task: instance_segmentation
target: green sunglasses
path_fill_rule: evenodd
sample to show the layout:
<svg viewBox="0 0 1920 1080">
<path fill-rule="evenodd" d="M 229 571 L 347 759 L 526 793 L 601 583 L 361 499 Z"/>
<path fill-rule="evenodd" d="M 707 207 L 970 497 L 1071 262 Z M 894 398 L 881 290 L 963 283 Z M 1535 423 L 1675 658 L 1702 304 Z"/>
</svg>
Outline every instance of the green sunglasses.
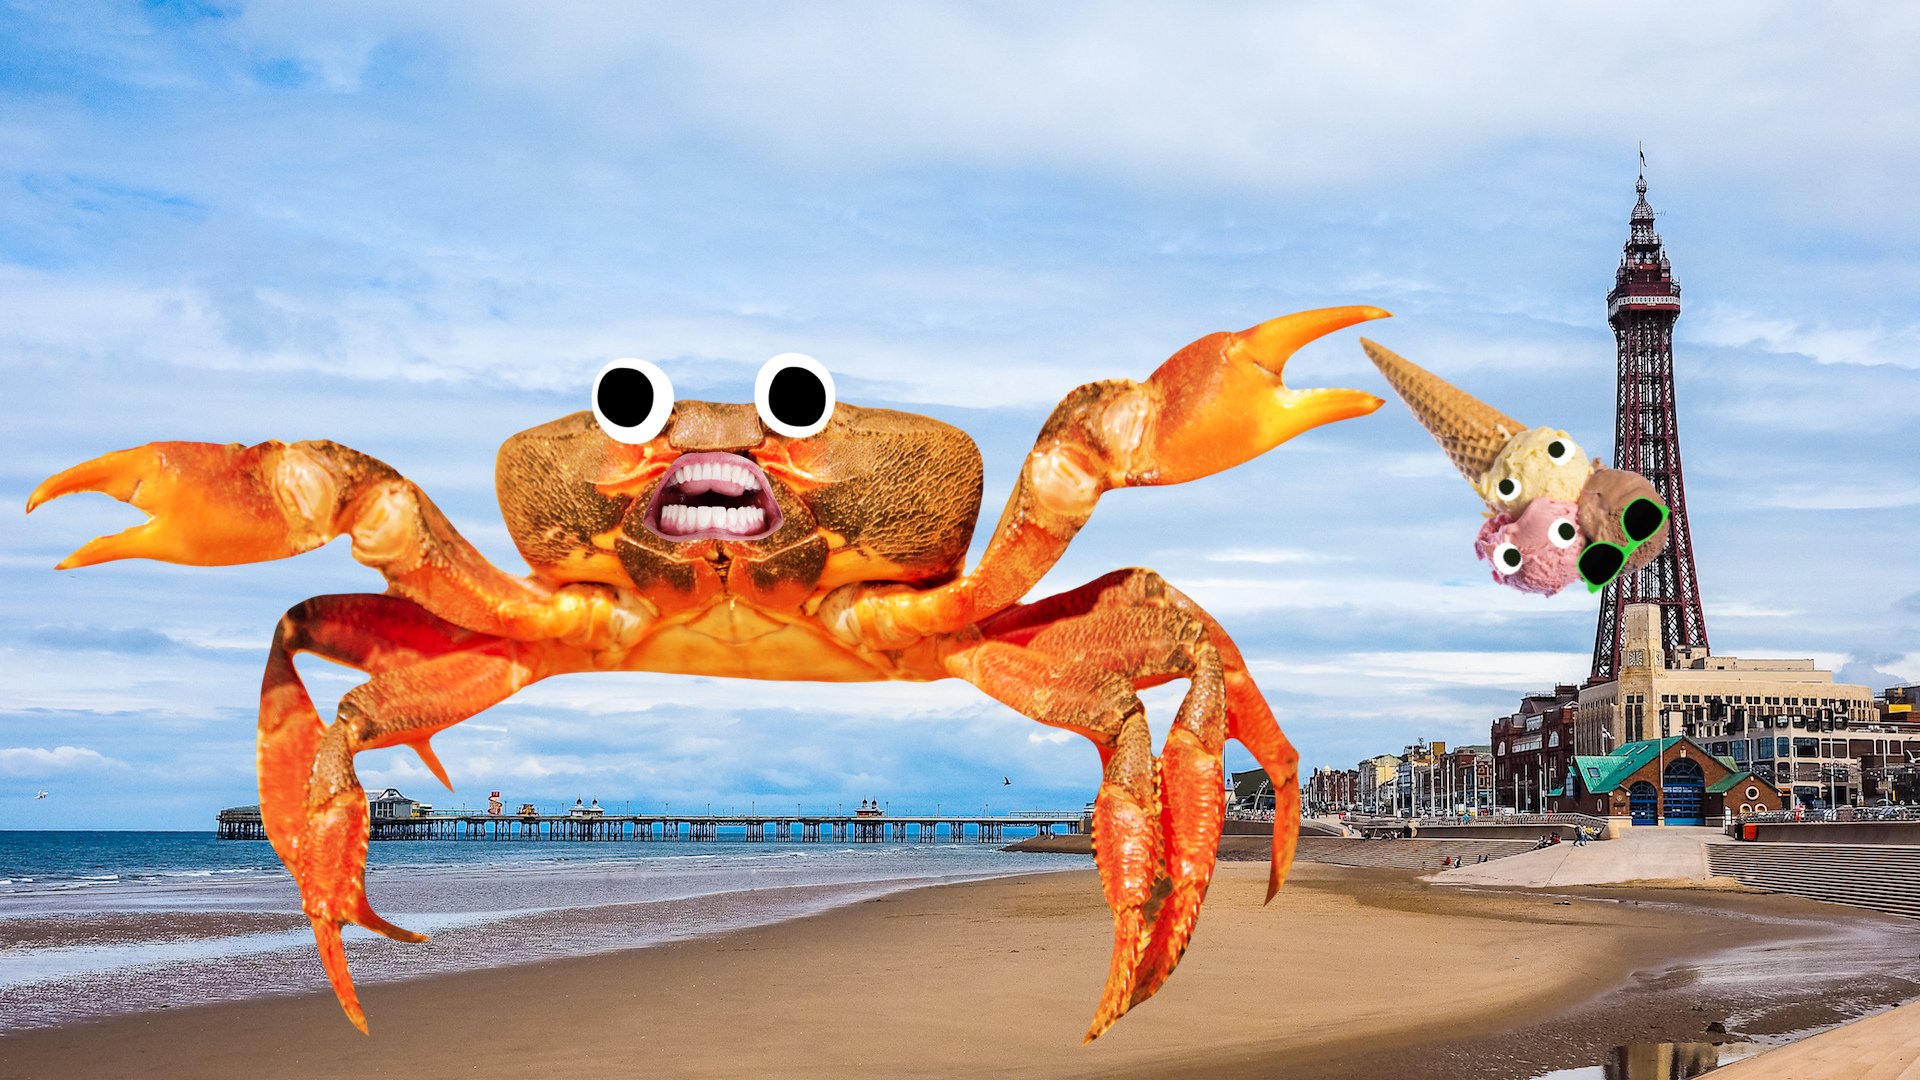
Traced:
<svg viewBox="0 0 1920 1080">
<path fill-rule="evenodd" d="M 1597 540 L 1589 542 L 1581 552 L 1577 565 L 1580 576 L 1587 583 L 1590 593 L 1598 592 L 1616 578 L 1637 549 L 1659 532 L 1669 517 L 1669 508 L 1652 498 L 1641 497 L 1633 500 L 1622 510 L 1620 519 L 1622 532 L 1631 541 L 1626 547 L 1611 541 Z"/>
</svg>

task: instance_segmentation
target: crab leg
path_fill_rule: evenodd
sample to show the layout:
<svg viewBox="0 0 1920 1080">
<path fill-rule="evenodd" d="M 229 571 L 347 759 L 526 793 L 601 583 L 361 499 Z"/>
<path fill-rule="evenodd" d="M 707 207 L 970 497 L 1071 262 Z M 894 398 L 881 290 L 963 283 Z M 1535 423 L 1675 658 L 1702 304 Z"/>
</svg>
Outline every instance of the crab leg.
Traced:
<svg viewBox="0 0 1920 1080">
<path fill-rule="evenodd" d="M 350 922 L 397 940 L 422 942 L 425 937 L 393 925 L 372 910 L 363 887 L 369 828 L 367 804 L 351 763 L 357 751 L 405 743 L 415 749 L 442 783 L 452 787 L 427 741 L 431 735 L 497 703 L 538 677 L 513 642 L 456 628 L 402 598 L 354 595 L 316 598 L 290 611 L 278 628 L 263 681 L 259 736 L 259 769 L 263 820 L 275 849 L 298 883 L 326 972 L 347 1017 L 364 1032 L 367 1024 L 347 967 L 340 927 Z M 291 660 L 304 650 L 374 673 L 372 679 L 343 696 L 335 723 L 323 726 Z"/>
<path fill-rule="evenodd" d="M 493 634 L 526 641 L 575 634 L 590 615 L 577 600 L 494 568 L 460 535 L 424 493 L 386 464 L 334 442 L 266 442 L 256 445 L 162 442 L 110 453 L 65 470 L 42 483 L 28 499 L 28 512 L 52 499 L 78 491 L 101 491 L 149 513 L 151 521 L 89 542 L 57 564 L 62 570 L 133 557 L 196 565 L 229 565 L 286 558 L 318 547 L 343 534 L 351 537 L 354 558 L 384 573 L 394 593 L 410 598 L 444 619 Z"/>
<path fill-rule="evenodd" d="M 1271 901 L 1283 883 L 1296 854 L 1299 831 L 1298 753 L 1279 727 L 1268 704 L 1254 682 L 1241 654 L 1218 622 L 1185 595 L 1152 575 L 1152 582 L 1135 582 L 1154 592 L 1160 602 L 1179 611 L 1203 627 L 1221 662 L 1226 700 L 1227 736 L 1244 744 L 1267 775 L 1276 800 L 1267 902 Z"/>
<path fill-rule="evenodd" d="M 1234 642 L 1212 616 L 1150 569 L 1137 568 L 1114 571 L 1079 588 L 1001 613 L 983 624 L 996 638 L 1024 641 L 1037 628 L 1100 608 L 1140 605 L 1175 609 L 1204 629 L 1219 658 L 1225 684 L 1227 734 L 1248 748 L 1270 779 L 1275 793 L 1276 809 L 1267 900 L 1271 901 L 1285 878 L 1297 850 L 1299 797 L 1297 778 L 1298 754 L 1281 731 Z"/>
<path fill-rule="evenodd" d="M 1136 965 L 1130 1005 L 1146 1000 L 1167 980 L 1189 942 L 1213 872 L 1224 815 L 1221 755 L 1227 735 L 1227 702 L 1221 658 L 1197 614 L 1205 614 L 1150 571 L 1126 569 L 1077 589 L 1007 613 L 984 624 L 981 631 L 993 640 L 1019 643 L 1053 656 L 1074 658 L 1129 677 L 1136 688 L 1179 677 L 1190 681 L 1157 765 L 1161 798 L 1160 829 L 1168 889 L 1152 923 L 1151 935 Z"/>
<path fill-rule="evenodd" d="M 1126 677 L 1015 645 L 988 641 L 956 654 L 947 661 L 948 669 L 1014 709 L 1040 722 L 1077 732 L 1093 741 L 1101 753 L 1104 777 L 1094 804 L 1093 843 L 1105 897 L 1114 919 L 1114 947 L 1107 981 L 1086 1038 L 1091 1042 L 1132 1005 L 1136 969 L 1150 941 L 1148 932 L 1159 901 L 1165 894 L 1157 775 L 1144 710 Z"/>
<path fill-rule="evenodd" d="M 1374 307 L 1345 307 L 1310 311 L 1275 319 L 1240 332 L 1209 334 L 1179 351 L 1143 382 L 1114 380 L 1084 385 L 1069 393 L 1045 423 L 978 567 L 947 586 L 919 591 L 860 591 L 823 610 L 848 640 L 895 646 L 953 631 L 1013 606 L 1051 567 L 1091 515 L 1101 493 L 1119 487 L 1170 484 L 1199 478 L 1247 461 L 1314 427 L 1374 412 L 1382 399 L 1356 389 L 1289 389 L 1281 379 L 1286 362 L 1300 346 L 1336 330 L 1389 314 Z"/>
</svg>

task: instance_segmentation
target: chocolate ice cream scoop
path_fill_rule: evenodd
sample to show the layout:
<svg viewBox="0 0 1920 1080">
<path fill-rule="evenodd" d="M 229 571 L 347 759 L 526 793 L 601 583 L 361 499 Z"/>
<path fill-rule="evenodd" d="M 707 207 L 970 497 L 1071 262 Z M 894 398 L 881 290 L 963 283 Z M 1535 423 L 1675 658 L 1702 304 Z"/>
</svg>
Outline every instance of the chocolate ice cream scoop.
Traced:
<svg viewBox="0 0 1920 1080">
<path fill-rule="evenodd" d="M 1605 540 L 1630 549 L 1634 544 L 1621 527 L 1621 512 L 1635 499 L 1645 497 L 1664 505 L 1653 485 L 1637 473 L 1612 469 L 1595 469 L 1588 478 L 1578 497 L 1578 524 L 1583 537 L 1588 541 Z M 1628 556 L 1623 573 L 1631 573 L 1650 563 L 1664 548 L 1671 521 L 1663 521 L 1656 532 Z"/>
</svg>

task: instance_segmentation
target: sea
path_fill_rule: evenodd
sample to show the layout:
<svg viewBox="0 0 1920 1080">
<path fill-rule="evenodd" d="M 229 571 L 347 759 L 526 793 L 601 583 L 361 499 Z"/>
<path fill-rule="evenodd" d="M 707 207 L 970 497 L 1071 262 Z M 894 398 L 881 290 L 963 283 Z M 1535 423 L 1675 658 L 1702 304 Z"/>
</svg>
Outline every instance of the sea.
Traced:
<svg viewBox="0 0 1920 1080">
<path fill-rule="evenodd" d="M 749 842 L 725 837 L 713 842 L 494 840 L 375 841 L 371 846 L 366 890 L 374 908 L 392 923 L 433 936 L 426 944 L 396 943 L 349 926 L 346 936 L 350 968 L 360 986 L 449 972 L 649 946 L 797 918 L 916 887 L 1093 866 L 1088 856 L 1020 854 L 981 844 L 874 844 Z M 97 1016 L 323 989 L 326 984 L 295 886 L 266 841 L 219 840 L 202 832 L 14 832 L 0 832 L 0 1031 L 79 1022 Z"/>
</svg>

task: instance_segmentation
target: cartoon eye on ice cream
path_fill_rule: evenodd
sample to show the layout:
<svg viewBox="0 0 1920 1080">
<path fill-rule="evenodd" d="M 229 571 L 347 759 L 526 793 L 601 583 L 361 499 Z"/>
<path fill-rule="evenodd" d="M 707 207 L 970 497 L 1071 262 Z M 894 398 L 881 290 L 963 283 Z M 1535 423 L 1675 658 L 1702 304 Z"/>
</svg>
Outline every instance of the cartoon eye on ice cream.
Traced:
<svg viewBox="0 0 1920 1080">
<path fill-rule="evenodd" d="M 1475 553 L 1490 564 L 1496 583 L 1548 596 L 1579 580 L 1596 592 L 1622 574 L 1637 570 L 1658 555 L 1666 542 L 1668 509 L 1651 484 L 1637 473 L 1601 467 L 1564 429 L 1523 424 L 1378 344 L 1363 338 L 1360 342 L 1370 358 L 1486 504 L 1489 513 L 1475 540 Z"/>
</svg>

